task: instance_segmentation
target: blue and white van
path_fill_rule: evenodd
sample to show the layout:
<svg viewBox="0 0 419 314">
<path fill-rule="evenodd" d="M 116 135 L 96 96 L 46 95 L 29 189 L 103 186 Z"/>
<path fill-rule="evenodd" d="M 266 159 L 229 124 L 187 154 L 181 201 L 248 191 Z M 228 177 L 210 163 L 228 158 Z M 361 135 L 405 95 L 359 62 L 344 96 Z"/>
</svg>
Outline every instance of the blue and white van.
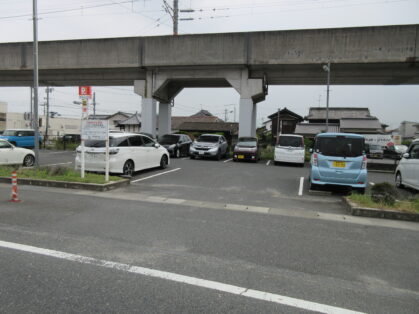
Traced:
<svg viewBox="0 0 419 314">
<path fill-rule="evenodd" d="M 314 148 L 311 157 L 310 184 L 310 189 L 315 189 L 320 186 L 333 185 L 348 186 L 358 190 L 359 192 L 364 193 L 368 182 L 367 175 L 367 158 L 365 152 L 365 140 L 363 136 L 358 134 L 344 133 L 323 133 L 317 135 L 315 138 Z"/>
</svg>

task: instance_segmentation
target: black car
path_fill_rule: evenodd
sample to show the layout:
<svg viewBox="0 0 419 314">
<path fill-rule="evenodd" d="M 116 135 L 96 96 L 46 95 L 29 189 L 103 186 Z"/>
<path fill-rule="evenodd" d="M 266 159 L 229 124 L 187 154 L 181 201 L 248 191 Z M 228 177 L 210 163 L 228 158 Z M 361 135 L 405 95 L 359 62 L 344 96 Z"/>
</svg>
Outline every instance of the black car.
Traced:
<svg viewBox="0 0 419 314">
<path fill-rule="evenodd" d="M 388 146 L 384 147 L 383 153 L 383 157 L 385 158 L 396 159 L 398 160 L 402 158 L 403 152 L 404 154 L 407 150 L 407 146 L 401 145 L 390 145 L 392 146 Z"/>
<path fill-rule="evenodd" d="M 170 156 L 178 158 L 184 156 L 188 156 L 189 154 L 189 149 L 192 142 L 189 136 L 188 135 L 180 134 L 167 134 L 159 138 L 159 143 L 168 150 Z"/>
<path fill-rule="evenodd" d="M 63 142 L 72 143 L 79 143 L 81 140 L 81 135 L 79 134 L 64 134 L 62 138 Z"/>
</svg>

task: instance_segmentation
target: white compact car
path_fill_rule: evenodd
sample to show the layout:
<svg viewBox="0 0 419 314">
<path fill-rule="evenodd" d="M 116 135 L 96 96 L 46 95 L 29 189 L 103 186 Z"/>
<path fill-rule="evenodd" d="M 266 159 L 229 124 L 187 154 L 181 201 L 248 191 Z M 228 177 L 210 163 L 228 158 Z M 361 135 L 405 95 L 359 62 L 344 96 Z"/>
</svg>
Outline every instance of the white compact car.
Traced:
<svg viewBox="0 0 419 314">
<path fill-rule="evenodd" d="M 30 167 L 34 165 L 35 161 L 35 155 L 32 150 L 18 147 L 16 147 L 7 141 L 5 140 L 0 140 L 0 165 L 22 165 L 26 167 Z"/>
<path fill-rule="evenodd" d="M 396 186 L 400 188 L 407 187 L 413 188 L 419 191 L 419 139 L 415 139 L 411 144 L 406 153 L 403 154 L 395 173 L 396 173 L 395 178 Z"/>
<path fill-rule="evenodd" d="M 129 133 L 110 133 L 109 140 L 109 155 L 110 159 L 109 166 L 109 172 L 118 174 L 131 175 L 136 171 L 157 167 L 165 168 L 170 162 L 168 151 L 162 146 L 154 141 L 149 137 L 141 134 Z M 105 141 L 85 141 L 85 170 L 95 172 L 105 172 Z M 81 145 L 76 149 L 75 170 L 81 169 Z"/>
<path fill-rule="evenodd" d="M 275 147 L 274 156 L 274 160 L 275 164 L 280 162 L 291 163 L 297 163 L 304 167 L 305 155 L 305 151 L 304 140 L 303 136 L 291 134 L 280 134 L 279 137 L 278 142 Z"/>
</svg>

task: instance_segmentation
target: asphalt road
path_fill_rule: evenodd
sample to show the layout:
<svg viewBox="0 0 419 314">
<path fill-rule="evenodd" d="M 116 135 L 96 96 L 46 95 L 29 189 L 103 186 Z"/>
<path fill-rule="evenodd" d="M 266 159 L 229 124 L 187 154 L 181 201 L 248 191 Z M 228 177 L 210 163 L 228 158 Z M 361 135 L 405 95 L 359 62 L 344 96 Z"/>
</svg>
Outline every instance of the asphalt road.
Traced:
<svg viewBox="0 0 419 314">
<path fill-rule="evenodd" d="M 254 213 L 238 210 L 206 208 L 204 202 L 199 206 L 159 202 L 141 201 L 146 180 L 136 187 L 138 192 L 120 190 L 103 193 L 95 193 L 25 186 L 20 187 L 21 204 L 8 203 L 10 186 L 0 184 L 0 241 L 4 241 L 64 252 L 202 279 L 211 280 L 217 283 L 214 290 L 164 279 L 127 272 L 128 266 L 113 268 L 102 267 L 113 263 L 85 264 L 82 259 L 74 261 L 8 248 L 0 245 L 1 280 L 0 285 L 0 312 L 160 312 L 170 313 L 176 312 L 299 313 L 307 311 L 299 305 L 306 301 L 347 309 L 371 313 L 415 313 L 419 305 L 419 253 L 417 244 L 419 240 L 419 225 L 414 223 L 385 221 L 370 219 L 337 221 L 331 218 L 318 219 L 315 215 L 294 217 L 288 214 Z M 296 306 L 287 306 L 242 295 L 236 295 L 217 289 L 222 283 L 298 299 Z M 149 180 L 179 174 L 181 170 Z M 152 171 L 139 176 L 154 175 L 160 171 Z M 271 172 L 278 169 L 264 165 Z M 234 167 L 246 166 L 230 163 Z"/>
</svg>

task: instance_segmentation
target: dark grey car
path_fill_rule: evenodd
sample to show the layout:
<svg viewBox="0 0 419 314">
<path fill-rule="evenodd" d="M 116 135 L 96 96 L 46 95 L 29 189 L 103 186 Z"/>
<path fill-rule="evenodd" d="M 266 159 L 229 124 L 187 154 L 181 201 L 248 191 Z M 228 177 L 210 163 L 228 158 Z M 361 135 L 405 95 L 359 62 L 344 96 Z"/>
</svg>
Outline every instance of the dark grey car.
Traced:
<svg viewBox="0 0 419 314">
<path fill-rule="evenodd" d="M 192 142 L 189 136 L 188 135 L 180 134 L 167 134 L 159 138 L 159 143 L 168 150 L 170 156 L 178 158 L 184 156 L 188 156 L 189 152 L 190 146 Z"/>
<path fill-rule="evenodd" d="M 194 141 L 190 147 L 190 152 L 189 150 L 190 158 L 193 159 L 196 157 L 200 157 L 215 158 L 219 160 L 227 155 L 228 148 L 228 144 L 224 136 L 220 135 L 212 134 L 203 134 L 198 137 L 196 141 Z"/>
</svg>

